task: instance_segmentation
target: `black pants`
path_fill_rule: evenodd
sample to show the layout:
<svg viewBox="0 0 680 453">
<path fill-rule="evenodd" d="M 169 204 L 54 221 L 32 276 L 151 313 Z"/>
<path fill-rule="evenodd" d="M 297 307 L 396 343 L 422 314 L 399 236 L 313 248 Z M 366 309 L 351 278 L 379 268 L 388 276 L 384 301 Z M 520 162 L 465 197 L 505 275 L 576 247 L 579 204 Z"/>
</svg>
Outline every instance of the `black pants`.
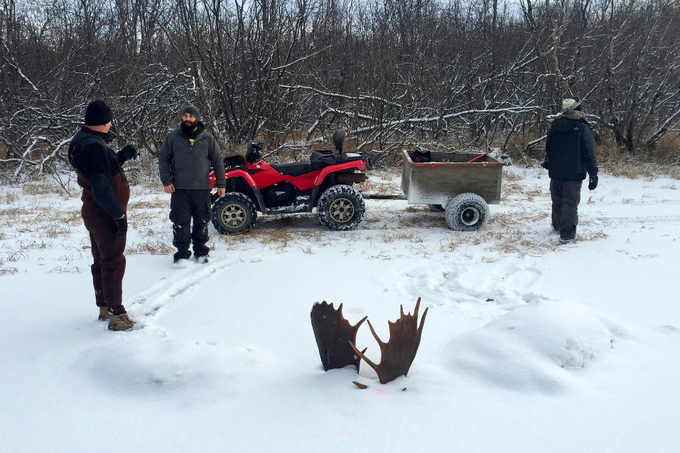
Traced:
<svg viewBox="0 0 680 453">
<path fill-rule="evenodd" d="M 562 239 L 574 239 L 576 234 L 576 227 L 578 223 L 578 207 L 581 195 L 582 181 L 559 181 L 551 179 L 550 187 L 552 202 L 552 227 L 559 232 Z"/>
<path fill-rule="evenodd" d="M 174 256 L 175 260 L 189 258 L 191 255 L 189 247 L 193 241 L 193 249 L 195 257 L 208 256 L 209 248 L 205 245 L 208 240 L 208 225 L 212 215 L 210 190 L 188 190 L 178 189 L 171 195 L 171 206 L 170 219 L 173 223 L 173 245 L 179 250 Z M 192 216 L 193 218 L 193 230 L 190 230 Z"/>
</svg>

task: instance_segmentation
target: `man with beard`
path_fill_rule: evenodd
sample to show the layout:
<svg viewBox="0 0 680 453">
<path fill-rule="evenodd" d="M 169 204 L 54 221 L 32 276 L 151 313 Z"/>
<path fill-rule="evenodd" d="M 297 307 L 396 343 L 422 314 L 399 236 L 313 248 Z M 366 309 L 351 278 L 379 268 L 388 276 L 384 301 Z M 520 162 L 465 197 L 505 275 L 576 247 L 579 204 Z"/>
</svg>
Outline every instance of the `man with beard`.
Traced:
<svg viewBox="0 0 680 453">
<path fill-rule="evenodd" d="M 546 158 L 543 166 L 549 170 L 551 198 L 552 202 L 552 226 L 560 235 L 560 243 L 565 244 L 570 242 L 575 238 L 578 221 L 578 208 L 583 180 L 589 175 L 588 190 L 594 190 L 598 184 L 598 169 L 595 154 L 595 142 L 589 125 L 585 118 L 580 100 L 569 98 L 563 100 L 561 113 L 558 118 L 554 120 L 547 135 L 546 148 Z"/>
<path fill-rule="evenodd" d="M 171 194 L 171 210 L 169 218 L 173 223 L 173 245 L 179 250 L 174 255 L 174 263 L 191 258 L 189 247 L 193 240 L 193 253 L 198 262 L 207 263 L 210 249 L 206 246 L 208 239 L 208 225 L 212 214 L 209 175 L 211 165 L 215 173 L 218 196 L 225 194 L 226 181 L 223 160 L 218 146 L 213 136 L 206 131 L 198 110 L 194 105 L 187 105 L 183 111 L 182 122 L 168 135 L 163 143 L 159 156 L 159 174 L 166 193 Z M 190 225 L 193 217 L 193 229 L 190 234 Z"/>
<path fill-rule="evenodd" d="M 124 252 L 126 244 L 127 220 L 126 210 L 131 190 L 121 165 L 126 161 L 137 156 L 137 151 L 131 144 L 116 153 L 103 142 L 108 136 L 113 116 L 110 108 L 102 100 L 95 100 L 88 105 L 85 112 L 84 125 L 71 141 L 68 153 L 69 160 L 77 172 L 78 183 L 83 189 L 82 198 L 82 216 L 90 237 L 94 263 L 91 267 L 96 304 L 99 308 L 99 321 L 108 320 L 108 329 L 116 331 L 130 330 L 135 324 L 129 317 L 122 303 L 122 282 L 125 271 L 126 263 Z"/>
</svg>

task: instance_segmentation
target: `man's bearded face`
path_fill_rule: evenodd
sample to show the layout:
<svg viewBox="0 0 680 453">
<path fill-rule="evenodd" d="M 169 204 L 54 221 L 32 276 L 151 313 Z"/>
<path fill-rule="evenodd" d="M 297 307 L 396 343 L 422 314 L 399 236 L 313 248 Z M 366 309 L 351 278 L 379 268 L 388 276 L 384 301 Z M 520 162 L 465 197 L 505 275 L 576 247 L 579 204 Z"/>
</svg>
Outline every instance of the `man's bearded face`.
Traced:
<svg viewBox="0 0 680 453">
<path fill-rule="evenodd" d="M 193 131 L 197 128 L 198 123 L 197 119 L 192 115 L 188 113 L 184 113 L 182 119 L 182 125 L 184 129 L 185 130 L 189 131 Z"/>
</svg>

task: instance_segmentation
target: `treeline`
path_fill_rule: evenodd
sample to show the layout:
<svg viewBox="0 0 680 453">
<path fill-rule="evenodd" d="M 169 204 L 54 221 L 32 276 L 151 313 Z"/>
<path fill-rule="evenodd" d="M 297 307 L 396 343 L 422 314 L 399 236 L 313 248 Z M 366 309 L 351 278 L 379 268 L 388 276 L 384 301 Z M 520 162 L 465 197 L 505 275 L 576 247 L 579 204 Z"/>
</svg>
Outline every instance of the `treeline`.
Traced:
<svg viewBox="0 0 680 453">
<path fill-rule="evenodd" d="M 599 137 L 627 153 L 651 153 L 662 141 L 677 137 L 680 120 L 680 10 L 677 1 L 661 0 L 513 0 L 110 0 L 21 0 L 1 0 L 0 27 L 0 82 L 3 86 L 0 107 L 0 164 L 15 174 L 32 169 L 47 171 L 64 159 L 66 146 L 82 120 L 85 105 L 94 98 L 104 98 L 114 109 L 118 135 L 146 150 L 153 158 L 169 129 L 177 124 L 180 108 L 190 101 L 200 107 L 204 122 L 227 153 L 253 137 L 265 141 L 269 149 L 302 149 L 344 126 L 359 149 L 373 151 L 375 161 L 390 161 L 399 147 L 438 143 L 459 148 L 498 146 L 509 152 L 521 152 L 541 138 L 567 93 L 583 98 L 588 117 Z"/>
</svg>

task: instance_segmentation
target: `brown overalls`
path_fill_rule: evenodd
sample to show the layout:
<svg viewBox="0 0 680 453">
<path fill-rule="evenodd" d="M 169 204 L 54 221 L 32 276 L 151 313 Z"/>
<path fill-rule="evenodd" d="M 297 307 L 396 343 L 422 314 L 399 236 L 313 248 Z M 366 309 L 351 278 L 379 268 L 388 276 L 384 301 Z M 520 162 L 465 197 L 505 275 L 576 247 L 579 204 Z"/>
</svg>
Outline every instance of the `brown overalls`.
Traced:
<svg viewBox="0 0 680 453">
<path fill-rule="evenodd" d="M 126 261 L 124 254 L 126 243 L 126 236 L 116 240 L 115 235 L 117 227 L 115 222 L 107 212 L 94 200 L 91 187 L 87 179 L 78 171 L 78 183 L 83 189 L 81 200 L 83 201 L 82 216 L 86 227 L 90 235 L 94 263 L 91 267 L 96 300 L 96 305 L 100 307 L 108 307 L 116 316 L 127 312 L 122 304 L 122 282 L 125 271 Z M 129 184 L 121 167 L 120 173 L 110 177 L 112 188 L 116 198 L 126 215 L 130 192 Z"/>
</svg>

